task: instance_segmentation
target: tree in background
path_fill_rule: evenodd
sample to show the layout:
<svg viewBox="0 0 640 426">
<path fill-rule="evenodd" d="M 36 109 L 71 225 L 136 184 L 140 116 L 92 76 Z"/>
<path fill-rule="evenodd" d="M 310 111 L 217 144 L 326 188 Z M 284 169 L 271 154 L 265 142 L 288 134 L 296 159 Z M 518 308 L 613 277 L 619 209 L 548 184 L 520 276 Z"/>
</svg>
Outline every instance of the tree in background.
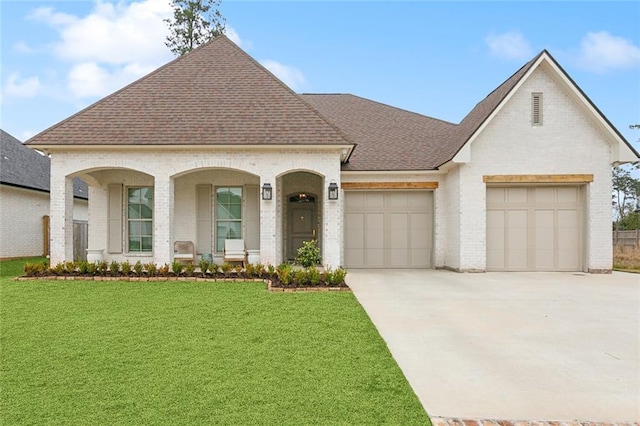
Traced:
<svg viewBox="0 0 640 426">
<path fill-rule="evenodd" d="M 628 227 L 636 220 L 631 220 L 630 216 L 634 216 L 640 213 L 640 180 L 633 177 L 629 168 L 625 168 L 620 166 L 614 166 L 612 173 L 613 197 L 612 205 L 615 213 L 615 230 L 638 229 L 634 227 Z M 637 167 L 637 164 L 632 167 Z"/>
<path fill-rule="evenodd" d="M 189 52 L 200 45 L 210 40 L 215 37 L 224 33 L 225 29 L 226 20 L 218 10 L 222 0 L 172 0 L 171 5 L 173 8 L 173 19 L 166 19 L 164 20 L 169 26 L 171 33 L 167 38 L 166 46 L 170 48 L 173 53 L 179 56 Z"/>
<path fill-rule="evenodd" d="M 636 162 L 629 166 L 615 166 L 612 171 L 613 199 L 612 203 L 615 214 L 615 219 L 614 226 L 615 230 L 631 230 L 640 229 L 640 179 L 635 177 L 633 172 L 640 170 L 640 163 Z M 630 129 L 640 129 L 640 125 L 629 125 Z"/>
</svg>

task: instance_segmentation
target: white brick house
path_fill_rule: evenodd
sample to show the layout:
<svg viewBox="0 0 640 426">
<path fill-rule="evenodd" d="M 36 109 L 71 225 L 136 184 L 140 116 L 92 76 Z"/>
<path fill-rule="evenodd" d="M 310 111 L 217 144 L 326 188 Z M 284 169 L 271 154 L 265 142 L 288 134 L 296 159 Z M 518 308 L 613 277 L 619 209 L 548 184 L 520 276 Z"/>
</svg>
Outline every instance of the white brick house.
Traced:
<svg viewBox="0 0 640 426">
<path fill-rule="evenodd" d="M 260 262 L 275 264 L 291 259 L 303 240 L 318 239 L 325 266 L 356 268 L 445 268 L 461 271 L 509 270 L 610 271 L 612 265 L 610 193 L 612 163 L 636 161 L 639 155 L 544 50 L 479 103 L 460 124 L 448 123 L 350 95 L 297 95 L 226 38 L 221 36 L 32 138 L 27 144 L 52 154 L 51 262 L 71 257 L 71 178 L 82 177 L 89 185 L 89 248 L 103 250 L 106 259 L 164 263 L 172 262 L 174 241 L 193 240 L 199 255 L 211 253 L 219 263 L 225 238 L 243 238 L 249 251 L 259 254 Z M 271 200 L 260 195 L 267 185 L 274 190 Z M 337 187 L 337 199 L 329 198 L 329 188 Z"/>
<path fill-rule="evenodd" d="M 46 253 L 45 236 L 43 216 L 48 216 L 50 212 L 50 193 L 49 189 L 50 169 L 50 159 L 25 146 L 17 139 L 0 129 L 0 259 L 40 256 Z M 88 192 L 86 184 L 80 180 L 74 180 L 74 190 L 72 216 L 75 221 L 88 221 Z"/>
</svg>

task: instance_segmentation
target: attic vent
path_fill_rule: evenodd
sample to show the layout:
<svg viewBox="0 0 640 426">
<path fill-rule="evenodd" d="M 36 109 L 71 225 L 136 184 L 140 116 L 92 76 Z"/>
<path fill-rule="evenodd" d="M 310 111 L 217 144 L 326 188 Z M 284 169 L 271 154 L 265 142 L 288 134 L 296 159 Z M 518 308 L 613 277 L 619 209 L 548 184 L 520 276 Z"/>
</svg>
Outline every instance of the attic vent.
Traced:
<svg viewBox="0 0 640 426">
<path fill-rule="evenodd" d="M 543 117 L 542 115 L 543 111 L 542 98 L 543 94 L 534 92 L 532 95 L 531 124 L 535 126 L 542 126 L 543 122 Z"/>
</svg>

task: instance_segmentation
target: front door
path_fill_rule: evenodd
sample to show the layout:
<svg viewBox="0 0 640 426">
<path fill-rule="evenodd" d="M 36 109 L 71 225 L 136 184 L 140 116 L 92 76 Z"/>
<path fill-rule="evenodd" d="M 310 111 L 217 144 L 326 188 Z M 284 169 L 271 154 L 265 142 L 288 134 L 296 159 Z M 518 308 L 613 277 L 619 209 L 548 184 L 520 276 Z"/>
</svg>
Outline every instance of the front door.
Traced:
<svg viewBox="0 0 640 426">
<path fill-rule="evenodd" d="M 289 204 L 289 231 L 288 257 L 291 261 L 296 257 L 298 248 L 301 248 L 303 242 L 312 240 L 317 238 L 316 219 L 316 206 L 315 202 L 293 202 Z"/>
</svg>

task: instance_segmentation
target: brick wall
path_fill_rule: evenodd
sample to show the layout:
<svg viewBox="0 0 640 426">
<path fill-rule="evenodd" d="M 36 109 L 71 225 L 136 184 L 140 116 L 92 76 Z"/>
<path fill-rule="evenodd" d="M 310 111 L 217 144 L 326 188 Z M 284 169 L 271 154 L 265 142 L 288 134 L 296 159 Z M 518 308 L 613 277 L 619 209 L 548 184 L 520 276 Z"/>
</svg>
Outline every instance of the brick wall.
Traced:
<svg viewBox="0 0 640 426">
<path fill-rule="evenodd" d="M 65 200 L 64 193 L 67 183 L 65 177 L 88 174 L 91 202 L 90 210 L 89 249 L 106 248 L 107 230 L 106 211 L 107 203 L 107 186 L 112 183 L 119 183 L 124 186 L 142 184 L 155 185 L 154 240 L 154 252 L 152 260 L 158 263 L 171 262 L 172 241 L 179 237 L 189 237 L 194 230 L 195 210 L 190 205 L 194 204 L 196 183 L 223 184 L 241 182 L 260 185 L 269 182 L 279 197 L 283 196 L 280 177 L 295 171 L 308 171 L 319 175 L 327 182 L 335 181 L 340 186 L 340 151 L 336 149 L 326 149 L 254 150 L 250 149 L 201 151 L 202 150 L 179 150 L 109 151 L 82 152 L 78 151 L 56 152 L 52 153 L 52 186 L 61 192 L 52 205 L 52 236 L 56 242 L 54 252 L 52 245 L 52 259 L 57 262 L 68 257 L 68 240 L 65 230 Z M 262 262 L 276 264 L 282 261 L 282 208 L 275 197 L 270 201 L 260 201 L 261 236 L 260 241 Z M 325 264 L 335 267 L 341 265 L 342 211 L 342 199 L 322 204 L 323 229 L 322 233 Z M 122 261 L 130 255 L 108 255 Z M 212 175 L 204 169 L 217 169 Z"/>
<path fill-rule="evenodd" d="M 38 256 L 42 255 L 44 246 L 43 221 L 42 217 L 49 214 L 49 193 L 13 187 L 0 184 L 0 258 Z M 88 220 L 87 201 L 74 199 L 73 218 L 76 220 Z"/>
<path fill-rule="evenodd" d="M 588 185 L 586 205 L 586 240 L 585 245 L 586 269 L 605 270 L 612 268 L 611 225 L 611 189 L 610 146 L 603 136 L 590 120 L 585 110 L 573 101 L 544 68 L 539 67 L 510 99 L 471 145 L 471 162 L 460 165 L 461 187 L 461 208 L 460 269 L 465 270 L 485 270 L 486 261 L 486 187 L 482 180 L 483 175 L 506 174 L 594 174 L 594 182 Z M 543 126 L 531 126 L 531 92 L 543 92 Z"/>
</svg>

